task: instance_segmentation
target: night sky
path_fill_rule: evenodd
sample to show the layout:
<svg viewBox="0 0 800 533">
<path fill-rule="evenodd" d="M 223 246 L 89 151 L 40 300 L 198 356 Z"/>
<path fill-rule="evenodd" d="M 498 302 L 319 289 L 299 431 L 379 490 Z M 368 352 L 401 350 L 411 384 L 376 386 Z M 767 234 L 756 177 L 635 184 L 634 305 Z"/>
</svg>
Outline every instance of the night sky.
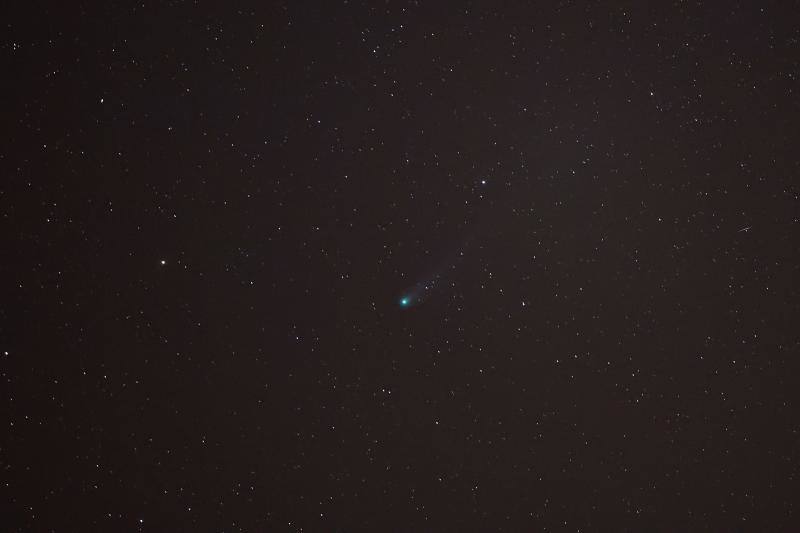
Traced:
<svg viewBox="0 0 800 533">
<path fill-rule="evenodd" d="M 0 12 L 3 110 L 0 162 L 0 346 L 2 531 L 797 531 L 800 523 L 800 156 L 800 5 L 796 2 L 483 2 L 364 1 L 7 2 Z"/>
</svg>

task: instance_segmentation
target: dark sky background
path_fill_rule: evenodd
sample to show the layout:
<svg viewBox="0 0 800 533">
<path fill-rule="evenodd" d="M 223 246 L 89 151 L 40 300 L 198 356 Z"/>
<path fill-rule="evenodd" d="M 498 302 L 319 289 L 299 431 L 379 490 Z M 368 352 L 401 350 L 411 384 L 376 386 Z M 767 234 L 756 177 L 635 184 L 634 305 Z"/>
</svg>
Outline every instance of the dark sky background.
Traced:
<svg viewBox="0 0 800 533">
<path fill-rule="evenodd" d="M 798 286 L 800 6 L 797 2 L 434 2 L 386 0 L 305 2 L 9 2 L 2 11 L 3 112 L 0 163 L 0 366 L 3 428 L 0 451 L 4 531 L 797 531 L 800 467 L 800 342 Z"/>
</svg>

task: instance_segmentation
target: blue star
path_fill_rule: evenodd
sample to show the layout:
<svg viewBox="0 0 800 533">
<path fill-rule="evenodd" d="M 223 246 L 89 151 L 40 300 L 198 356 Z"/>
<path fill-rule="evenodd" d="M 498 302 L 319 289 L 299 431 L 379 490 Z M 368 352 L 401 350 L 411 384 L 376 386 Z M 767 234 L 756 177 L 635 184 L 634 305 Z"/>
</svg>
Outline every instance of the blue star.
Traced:
<svg viewBox="0 0 800 533">
<path fill-rule="evenodd" d="M 400 308 L 401 307 L 405 308 L 408 307 L 410 305 L 411 301 L 409 297 L 402 297 L 399 301 Z"/>
</svg>

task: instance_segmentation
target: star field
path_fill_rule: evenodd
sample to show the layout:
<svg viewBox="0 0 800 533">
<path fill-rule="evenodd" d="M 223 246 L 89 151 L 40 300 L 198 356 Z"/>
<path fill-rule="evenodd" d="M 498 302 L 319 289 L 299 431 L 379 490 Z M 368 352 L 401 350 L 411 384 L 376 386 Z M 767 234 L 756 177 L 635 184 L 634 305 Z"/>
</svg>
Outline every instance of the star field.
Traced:
<svg viewBox="0 0 800 533">
<path fill-rule="evenodd" d="M 0 448 L 3 531 L 796 531 L 798 527 L 800 341 L 798 303 L 800 192 L 798 146 L 800 35 L 796 2 L 521 2 L 317 1 L 220 3 L 175 0 L 164 2 L 32 2 L 4 6 L 0 50 L 5 74 L 0 193 L 2 296 L 0 300 L 0 370 L 4 428 Z"/>
</svg>

